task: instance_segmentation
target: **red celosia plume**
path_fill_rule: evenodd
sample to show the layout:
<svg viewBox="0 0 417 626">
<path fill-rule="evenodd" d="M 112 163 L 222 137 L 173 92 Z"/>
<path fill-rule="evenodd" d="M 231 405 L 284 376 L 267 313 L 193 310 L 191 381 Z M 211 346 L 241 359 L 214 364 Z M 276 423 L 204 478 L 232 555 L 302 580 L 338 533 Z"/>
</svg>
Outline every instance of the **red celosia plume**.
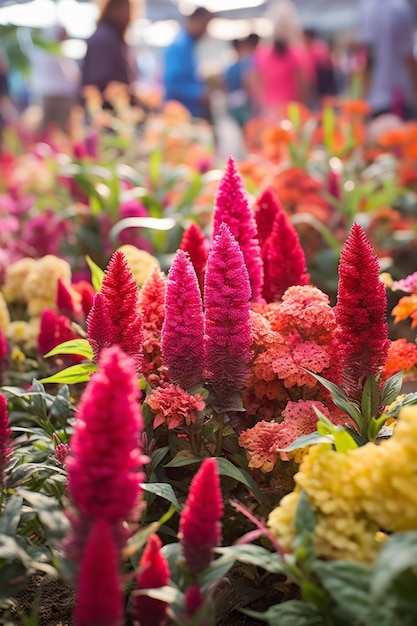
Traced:
<svg viewBox="0 0 417 626">
<path fill-rule="evenodd" d="M 208 261 L 205 283 L 204 301 L 205 309 L 205 328 L 204 343 L 206 378 L 216 397 L 216 402 L 221 411 L 226 409 L 232 397 L 243 388 L 249 375 L 248 366 L 251 344 L 250 300 L 250 284 L 242 253 L 238 244 L 231 234 L 227 225 L 222 224 L 219 230 L 219 234 L 215 237 Z"/>
<path fill-rule="evenodd" d="M 213 218 L 213 240 L 219 234 L 222 223 L 226 223 L 241 249 L 250 279 L 251 298 L 254 302 L 262 299 L 263 274 L 263 266 L 255 218 L 250 208 L 247 196 L 244 190 L 242 180 L 237 170 L 234 160 L 229 157 L 223 178 L 220 183 L 215 201 L 215 208 Z"/>
<path fill-rule="evenodd" d="M 41 316 L 40 325 L 40 331 L 38 337 L 38 349 L 41 355 L 44 355 L 60 344 L 70 340 L 80 338 L 72 329 L 70 320 L 66 317 L 48 309 L 44 309 Z M 66 355 L 58 357 L 68 365 L 79 363 L 83 360 L 83 357 L 75 355 Z"/>
<path fill-rule="evenodd" d="M 11 452 L 11 432 L 9 424 L 9 418 L 7 408 L 7 401 L 4 395 L 0 394 L 0 492 L 3 485 L 3 480 L 6 467 L 8 464 Z"/>
<path fill-rule="evenodd" d="M 362 227 L 355 223 L 342 251 L 339 267 L 339 280 L 337 304 L 335 310 L 337 326 L 335 332 L 335 344 L 336 358 L 344 365 L 343 387 L 349 397 L 356 400 L 360 399 L 363 386 L 370 374 L 379 375 L 387 359 L 389 344 L 386 317 L 387 299 L 384 285 L 379 277 L 379 263 Z"/>
<path fill-rule="evenodd" d="M 204 326 L 201 296 L 197 278 L 192 264 L 187 254 L 179 249 L 169 271 L 166 291 L 165 318 L 162 330 L 162 355 L 164 365 L 167 369 L 170 380 L 185 389 L 191 388 L 201 382 L 203 373 L 203 367 L 204 349 L 203 344 Z"/>
<path fill-rule="evenodd" d="M 157 535 L 153 534 L 149 538 L 139 564 L 140 572 L 137 578 L 137 589 L 147 589 L 163 587 L 168 584 L 169 578 L 169 567 L 167 562 L 161 551 L 162 543 Z M 167 606 L 165 602 L 142 595 L 138 595 L 134 597 L 133 608 L 134 617 L 138 620 L 140 626 L 161 626 L 165 623 Z"/>
<path fill-rule="evenodd" d="M 255 210 L 255 218 L 257 227 L 259 242 L 261 249 L 268 238 L 271 234 L 276 214 L 282 210 L 275 195 L 270 189 L 266 189 L 256 201 Z"/>
<path fill-rule="evenodd" d="M 189 493 L 180 521 L 180 538 L 183 554 L 187 565 L 191 573 L 196 576 L 207 567 L 213 558 L 213 548 L 219 546 L 221 539 L 221 529 L 220 522 L 223 512 L 223 505 L 216 459 L 212 458 L 204 460 L 199 470 L 191 482 Z"/>
<path fill-rule="evenodd" d="M 201 229 L 196 223 L 192 222 L 188 228 L 184 232 L 180 246 L 180 249 L 188 253 L 190 259 L 194 267 L 199 284 L 201 292 L 203 292 L 204 284 L 204 278 L 209 249 L 209 243 Z"/>
<path fill-rule="evenodd" d="M 93 524 L 86 543 L 79 570 L 74 615 L 74 626 L 121 626 L 123 617 L 123 600 L 118 549 L 115 543 L 111 526 L 107 520 L 98 518 Z"/>
<path fill-rule="evenodd" d="M 72 319 L 76 314 L 75 303 L 74 305 L 73 297 L 68 287 L 64 283 L 61 278 L 58 278 L 57 289 L 57 297 L 56 301 L 58 310 L 63 314 Z"/>
</svg>

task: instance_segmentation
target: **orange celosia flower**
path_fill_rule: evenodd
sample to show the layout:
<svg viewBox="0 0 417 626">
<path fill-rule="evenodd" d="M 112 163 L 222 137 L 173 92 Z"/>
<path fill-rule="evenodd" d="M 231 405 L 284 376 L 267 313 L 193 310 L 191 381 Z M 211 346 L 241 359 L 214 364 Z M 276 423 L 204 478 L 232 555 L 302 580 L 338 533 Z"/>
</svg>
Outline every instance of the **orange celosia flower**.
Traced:
<svg viewBox="0 0 417 626">
<path fill-rule="evenodd" d="M 413 321 L 412 324 L 412 328 L 417 327 L 417 293 L 409 296 L 405 296 L 399 300 L 398 304 L 393 308 L 392 313 L 394 317 L 394 322 L 396 323 L 400 321 L 408 319 L 410 316 Z"/>
<path fill-rule="evenodd" d="M 415 344 L 408 342 L 405 338 L 401 338 L 392 342 L 391 343 L 388 352 L 388 359 L 382 371 L 383 380 L 385 380 L 397 373 L 404 370 L 407 374 L 417 363 L 417 347 Z"/>
<path fill-rule="evenodd" d="M 156 389 L 147 397 L 145 401 L 155 413 L 154 428 L 166 422 L 168 429 L 173 429 L 184 424 L 189 425 L 195 422 L 197 418 L 197 412 L 202 411 L 205 406 L 204 400 L 200 394 L 191 395 L 178 386 L 171 384 L 167 384 Z"/>
<path fill-rule="evenodd" d="M 364 117 L 370 114 L 370 106 L 366 101 L 362 100 L 347 100 L 340 102 L 340 109 L 347 115 L 351 116 Z"/>
</svg>

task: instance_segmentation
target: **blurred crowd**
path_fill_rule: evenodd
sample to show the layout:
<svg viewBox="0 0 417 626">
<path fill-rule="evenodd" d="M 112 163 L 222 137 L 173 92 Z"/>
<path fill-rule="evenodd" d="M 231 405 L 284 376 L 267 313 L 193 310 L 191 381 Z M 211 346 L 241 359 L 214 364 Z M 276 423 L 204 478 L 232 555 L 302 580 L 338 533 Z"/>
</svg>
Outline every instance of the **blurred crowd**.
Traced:
<svg viewBox="0 0 417 626">
<path fill-rule="evenodd" d="M 360 79 L 361 94 L 367 99 L 373 116 L 391 112 L 406 120 L 415 116 L 417 88 L 417 66 L 414 54 L 414 13 L 406 0 L 363 0 L 359 9 L 356 41 L 343 48 L 322 37 L 313 29 L 302 24 L 294 4 L 289 0 L 277 0 L 270 14 L 272 36 L 264 41 L 256 32 L 230 43 L 232 60 L 214 80 L 204 80 L 200 74 L 197 52 L 213 14 L 201 7 L 185 17 L 180 31 L 165 51 L 158 79 L 161 87 L 161 100 L 178 100 L 194 117 L 212 120 L 213 93 L 222 93 L 225 110 L 234 124 L 241 128 L 254 116 L 279 117 L 289 102 L 299 102 L 316 111 L 327 100 L 346 92 L 356 77 Z M 58 26 L 48 29 L 43 35 L 58 48 L 32 46 L 29 52 L 31 67 L 30 79 L 20 103 L 22 107 L 30 103 L 30 92 L 35 93 L 42 112 L 41 127 L 54 124 L 65 130 L 73 104 L 82 104 L 94 94 L 104 108 L 112 108 L 110 93 L 122 85 L 130 103 L 141 102 L 141 83 L 137 57 L 125 40 L 131 20 L 130 0 L 106 0 L 99 16 L 95 33 L 88 41 L 85 58 L 78 62 L 59 53 L 59 46 L 67 37 L 64 29 Z M 0 120 L 8 121 L 18 114 L 9 96 L 7 66 L 0 57 Z"/>
</svg>

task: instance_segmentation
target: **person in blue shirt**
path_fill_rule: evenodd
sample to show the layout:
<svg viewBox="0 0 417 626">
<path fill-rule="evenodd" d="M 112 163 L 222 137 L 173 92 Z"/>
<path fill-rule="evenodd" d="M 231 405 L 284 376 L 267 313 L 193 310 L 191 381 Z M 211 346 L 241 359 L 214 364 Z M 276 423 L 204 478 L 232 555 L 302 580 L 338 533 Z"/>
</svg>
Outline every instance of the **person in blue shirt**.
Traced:
<svg viewBox="0 0 417 626">
<path fill-rule="evenodd" d="M 208 117 L 208 100 L 205 84 L 198 74 L 196 56 L 196 44 L 204 35 L 212 15 L 207 9 L 199 7 L 187 18 L 185 24 L 165 53 L 164 74 L 163 78 L 165 90 L 165 101 L 176 100 L 185 106 L 194 117 Z"/>
<path fill-rule="evenodd" d="M 253 56 L 259 41 L 259 36 L 253 33 L 245 39 L 235 40 L 231 43 L 237 55 L 237 60 L 231 65 L 227 69 L 224 76 L 225 85 L 228 92 L 228 111 L 232 118 L 242 127 L 250 120 L 253 115 L 253 105 L 251 97 L 251 79 L 254 69 L 254 63 Z"/>
</svg>

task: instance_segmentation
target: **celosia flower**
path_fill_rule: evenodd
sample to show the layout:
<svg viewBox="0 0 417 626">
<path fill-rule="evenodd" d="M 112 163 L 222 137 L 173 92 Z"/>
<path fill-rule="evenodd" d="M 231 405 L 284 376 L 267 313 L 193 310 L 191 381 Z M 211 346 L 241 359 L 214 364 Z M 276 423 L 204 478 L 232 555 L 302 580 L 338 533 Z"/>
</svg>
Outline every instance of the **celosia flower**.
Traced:
<svg viewBox="0 0 417 626">
<path fill-rule="evenodd" d="M 88 339 L 93 347 L 96 360 L 105 346 L 116 344 L 127 354 L 133 357 L 137 371 L 141 370 L 143 359 L 143 337 L 142 322 L 139 310 L 138 293 L 137 285 L 127 262 L 122 252 L 116 251 L 112 257 L 105 272 L 100 290 L 101 297 L 95 296 L 93 305 L 87 321 L 88 331 Z"/>
<path fill-rule="evenodd" d="M 155 267 L 154 269 L 142 287 L 139 294 L 139 307 L 142 318 L 144 339 L 143 344 L 144 360 L 142 372 L 152 386 L 154 377 L 158 384 L 164 376 L 164 373 L 161 354 L 161 335 L 162 327 L 165 315 L 165 298 L 166 284 L 165 275 Z"/>
<path fill-rule="evenodd" d="M 220 522 L 223 512 L 223 505 L 216 459 L 211 458 L 204 460 L 200 468 L 191 483 L 187 500 L 180 521 L 180 540 L 185 561 L 193 576 L 198 576 L 210 563 L 213 558 L 213 549 L 221 543 L 221 531 Z"/>
<path fill-rule="evenodd" d="M 224 175 L 220 183 L 215 201 L 215 208 L 213 218 L 213 240 L 221 233 L 221 224 L 226 223 L 240 247 L 249 276 L 251 291 L 251 300 L 256 301 L 262 300 L 263 267 L 255 219 L 250 208 L 247 196 L 243 188 L 243 184 L 233 159 L 229 157 Z"/>
<path fill-rule="evenodd" d="M 137 579 L 137 589 L 146 589 L 163 587 L 168 584 L 169 576 L 169 566 L 161 551 L 162 543 L 157 535 L 153 534 L 149 538 L 139 563 L 140 570 Z M 161 626 L 166 620 L 167 603 L 141 594 L 134 597 L 133 608 L 134 617 L 138 620 L 141 626 Z"/>
<path fill-rule="evenodd" d="M 9 424 L 9 418 L 7 408 L 7 401 L 4 395 L 0 394 L 0 492 L 2 488 L 5 471 L 9 461 L 11 452 L 11 432 Z"/>
<path fill-rule="evenodd" d="M 69 288 L 64 284 L 61 278 L 58 278 L 57 287 L 57 300 L 56 304 L 59 311 L 66 316 L 72 319 L 76 315 L 76 310 L 74 300 Z"/>
<path fill-rule="evenodd" d="M 257 227 L 259 242 L 261 249 L 271 234 L 273 226 L 277 213 L 282 211 L 277 199 L 271 189 L 266 189 L 256 201 L 255 210 L 255 218 Z"/>
<path fill-rule="evenodd" d="M 204 339 L 206 378 L 216 396 L 216 401 L 220 408 L 226 407 L 230 399 L 244 387 L 249 375 L 248 364 L 250 358 L 251 336 L 250 309 L 250 284 L 242 253 L 236 241 L 231 234 L 226 224 L 222 224 L 218 234 L 215 238 L 209 255 L 205 281 L 204 303 L 205 307 L 205 335 Z"/>
<path fill-rule="evenodd" d="M 394 316 L 394 322 L 397 323 L 404 320 L 408 319 L 409 317 L 413 320 L 411 326 L 414 329 L 417 325 L 417 293 L 414 293 L 409 296 L 402 297 L 392 311 L 392 315 Z"/>
<path fill-rule="evenodd" d="M 338 298 L 335 310 L 337 325 L 335 332 L 335 357 L 344 365 L 343 386 L 346 393 L 352 399 L 360 400 L 364 383 L 371 374 L 377 376 L 386 362 L 389 344 L 386 317 L 387 300 L 384 286 L 379 277 L 379 265 L 376 257 L 362 227 L 355 223 L 342 251 L 339 267 L 339 275 Z"/>
<path fill-rule="evenodd" d="M 305 256 L 299 240 L 298 234 L 283 210 L 279 208 L 276 214 L 271 233 L 262 248 L 262 257 L 264 265 L 264 277 L 263 296 L 267 302 L 274 302 L 280 300 L 287 289 L 295 285 L 307 285 L 309 278 L 307 272 Z"/>
<path fill-rule="evenodd" d="M 195 585 L 188 587 L 185 596 L 185 607 L 186 611 L 185 620 L 187 621 L 192 619 L 192 618 L 203 605 L 204 599 L 201 590 L 198 586 Z"/>
<path fill-rule="evenodd" d="M 398 290 L 410 293 L 414 293 L 417 292 L 417 272 L 415 272 L 403 279 L 397 281 L 393 281 L 391 285 L 392 292 Z"/>
<path fill-rule="evenodd" d="M 133 515 L 141 494 L 140 484 L 144 479 L 141 467 L 144 460 L 138 446 L 139 433 L 142 427 L 142 419 L 138 401 L 139 392 L 133 359 L 122 352 L 118 345 L 104 350 L 100 358 L 98 371 L 91 380 L 82 396 L 71 442 L 71 453 L 67 460 L 69 494 L 73 505 L 81 516 L 88 518 L 103 518 L 113 525 L 128 519 Z"/>
<path fill-rule="evenodd" d="M 197 413 L 205 408 L 204 400 L 200 394 L 191 395 L 180 387 L 172 384 L 166 384 L 153 390 L 151 394 L 147 396 L 145 401 L 151 408 L 155 414 L 154 428 L 166 422 L 168 429 L 173 429 L 183 425 L 189 425 L 195 422 L 197 418 Z"/>
<path fill-rule="evenodd" d="M 200 383 L 202 379 L 204 352 L 203 342 L 204 332 L 204 323 L 201 296 L 197 279 L 192 263 L 185 252 L 178 250 L 168 275 L 165 304 L 165 318 L 162 330 L 162 352 L 163 362 L 168 371 L 169 378 L 176 384 L 186 389 L 190 388 Z"/>
<path fill-rule="evenodd" d="M 205 237 L 200 227 L 196 223 L 192 222 L 188 228 L 184 232 L 180 246 L 180 249 L 187 252 L 192 263 L 198 280 L 201 292 L 203 292 L 204 284 L 204 279 L 209 249 L 209 243 Z"/>
<path fill-rule="evenodd" d="M 74 626 L 121 626 L 123 615 L 123 599 L 118 549 L 116 545 L 111 526 L 106 519 L 99 518 L 93 524 L 87 540 L 80 564 L 77 586 L 76 599 L 74 614 Z"/>
<path fill-rule="evenodd" d="M 145 250 L 129 244 L 121 245 L 116 252 L 121 252 L 125 257 L 129 267 L 136 282 L 139 287 L 142 286 L 151 273 L 156 268 L 160 269 L 160 265 L 158 259 Z"/>
<path fill-rule="evenodd" d="M 79 294 L 81 307 L 84 316 L 87 317 L 90 311 L 93 304 L 93 298 L 95 294 L 94 288 L 91 284 L 84 280 L 80 280 L 72 284 L 72 288 L 75 292 Z"/>
<path fill-rule="evenodd" d="M 299 387 L 305 386 L 311 388 L 317 385 L 317 380 L 304 370 L 309 370 L 315 373 L 320 374 L 330 366 L 330 354 L 325 348 L 312 341 L 295 343 L 291 346 L 284 344 L 275 346 L 272 351 L 273 357 L 271 361 L 272 369 L 280 379 L 282 379 L 285 387 L 290 388 L 296 385 Z"/>
<path fill-rule="evenodd" d="M 337 200 L 341 200 L 342 194 L 341 175 L 332 168 L 330 168 L 328 174 L 327 187 L 328 192 L 333 198 Z"/>
<path fill-rule="evenodd" d="M 45 355 L 61 343 L 74 339 L 80 338 L 72 329 L 70 320 L 66 317 L 58 314 L 51 310 L 45 309 L 42 314 L 40 322 L 40 328 L 38 338 L 38 350 L 41 355 Z M 68 364 L 75 364 L 82 361 L 83 357 L 75 355 L 67 355 L 58 357 Z"/>
<path fill-rule="evenodd" d="M 67 457 L 70 451 L 69 444 L 60 443 L 56 446 L 54 454 L 57 461 L 62 465 L 64 465 Z"/>
<path fill-rule="evenodd" d="M 417 365 L 417 348 L 416 344 L 410 343 L 404 337 L 391 342 L 388 351 L 388 357 L 382 371 L 382 378 L 385 380 L 397 373 L 401 371 L 408 372 Z"/>
</svg>

